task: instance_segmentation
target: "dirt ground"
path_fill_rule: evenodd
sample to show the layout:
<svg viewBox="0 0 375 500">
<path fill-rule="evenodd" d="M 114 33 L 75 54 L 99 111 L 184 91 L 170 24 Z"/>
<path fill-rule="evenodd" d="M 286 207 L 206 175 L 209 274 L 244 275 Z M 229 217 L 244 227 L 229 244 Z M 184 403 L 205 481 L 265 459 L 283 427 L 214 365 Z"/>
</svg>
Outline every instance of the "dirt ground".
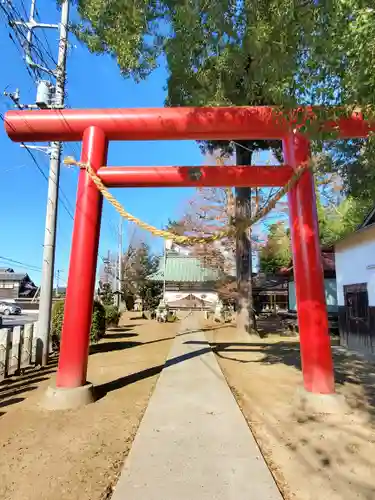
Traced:
<svg viewBox="0 0 375 500">
<path fill-rule="evenodd" d="M 93 347 L 88 366 L 88 378 L 96 387 L 99 401 L 75 411 L 51 412 L 38 408 L 37 404 L 54 375 L 57 363 L 53 361 L 48 369 L 28 372 L 21 377 L 6 381 L 0 385 L 0 498 L 4 500 L 103 500 L 110 497 L 111 491 L 139 424 L 178 327 L 178 323 L 165 325 L 139 319 L 133 313 L 124 317 L 119 328 L 108 333 L 105 339 Z"/>
<path fill-rule="evenodd" d="M 105 339 L 93 347 L 89 360 L 88 379 L 95 384 L 99 400 L 95 404 L 74 411 L 50 412 L 38 408 L 37 404 L 49 384 L 53 383 L 56 361 L 44 370 L 27 372 L 21 377 L 10 379 L 0 385 L 0 499 L 5 500 L 104 500 L 109 498 L 167 355 L 180 323 L 163 325 L 133 317 L 135 313 L 124 316 L 121 327 L 108 333 Z M 206 323 L 206 333 L 229 384 L 257 440 L 263 454 L 286 500 L 374 500 L 375 493 L 375 365 L 340 348 L 334 348 L 337 392 L 345 397 L 346 405 L 334 414 L 326 414 L 308 411 L 300 402 L 302 382 L 298 341 L 274 333 L 262 339 L 251 339 L 238 333 L 234 327 L 222 326 L 208 327 Z"/>
<path fill-rule="evenodd" d="M 302 379 L 298 341 L 275 335 L 249 342 L 249 338 L 236 332 L 236 328 L 216 326 L 214 330 L 206 332 L 229 384 L 248 422 L 285 499 L 312 500 L 375 500 L 375 365 L 334 346 L 337 392 L 345 397 L 344 404 L 337 412 L 330 414 L 312 412 L 301 404 Z"/>
</svg>

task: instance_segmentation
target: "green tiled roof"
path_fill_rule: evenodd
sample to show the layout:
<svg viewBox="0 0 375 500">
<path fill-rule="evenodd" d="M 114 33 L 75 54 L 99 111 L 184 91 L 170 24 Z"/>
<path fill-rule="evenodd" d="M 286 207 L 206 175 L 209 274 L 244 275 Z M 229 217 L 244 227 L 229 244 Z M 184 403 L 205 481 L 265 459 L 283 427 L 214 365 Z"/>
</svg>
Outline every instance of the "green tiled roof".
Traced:
<svg viewBox="0 0 375 500">
<path fill-rule="evenodd" d="M 213 269 L 205 268 L 200 261 L 200 260 L 194 257 L 190 256 L 176 254 L 175 252 L 167 252 L 166 265 L 166 281 L 171 282 L 207 282 L 218 281 L 219 273 Z M 149 277 L 150 280 L 157 281 L 164 281 L 164 257 L 160 257 L 159 269 Z"/>
</svg>

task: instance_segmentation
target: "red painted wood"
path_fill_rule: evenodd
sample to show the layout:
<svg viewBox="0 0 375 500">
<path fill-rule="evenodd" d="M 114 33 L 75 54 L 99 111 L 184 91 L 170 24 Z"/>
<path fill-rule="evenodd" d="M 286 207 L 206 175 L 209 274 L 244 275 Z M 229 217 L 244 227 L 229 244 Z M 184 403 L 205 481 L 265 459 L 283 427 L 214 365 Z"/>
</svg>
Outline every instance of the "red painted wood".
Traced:
<svg viewBox="0 0 375 500">
<path fill-rule="evenodd" d="M 310 392 L 328 394 L 334 393 L 334 377 L 332 356 L 328 325 L 323 272 L 318 226 L 314 181 L 311 171 L 307 171 L 303 174 L 298 182 L 288 195 L 289 211 L 295 281 L 302 368 L 305 389 Z M 293 134 L 285 140 L 283 144 L 285 161 L 289 164 L 297 167 L 308 160 L 310 156 L 309 142 L 303 137 L 297 134 Z"/>
<path fill-rule="evenodd" d="M 291 132 L 295 122 L 296 110 L 291 111 L 289 121 L 272 107 L 229 107 L 193 108 L 189 107 L 167 108 L 104 109 L 48 110 L 29 111 L 19 110 L 6 112 L 5 127 L 10 138 L 15 141 L 81 141 L 84 132 L 90 125 L 101 128 L 109 140 L 181 140 L 185 139 L 208 140 L 281 139 Z M 343 138 L 367 136 L 370 128 L 359 113 L 355 113 L 350 117 L 327 123 L 323 126 L 328 130 L 337 129 L 339 136 Z M 314 109 L 308 107 L 298 109 L 298 114 L 304 113 L 309 120 L 314 119 Z M 375 130 L 375 126 L 371 125 L 371 130 Z"/>
<path fill-rule="evenodd" d="M 98 174 L 106 186 L 111 187 L 196 187 L 200 186 L 213 187 L 233 186 L 250 187 L 277 187 L 285 185 L 288 181 L 293 173 L 293 169 L 288 166 L 279 166 L 275 167 L 267 166 L 227 166 L 179 167 L 175 166 L 163 167 L 103 167 L 98 170 Z M 192 168 L 201 173 L 201 177 L 195 180 L 191 178 L 191 170 Z"/>
<path fill-rule="evenodd" d="M 79 176 L 76 211 L 75 215 L 68 282 L 65 304 L 65 310 L 61 341 L 61 345 L 56 383 L 58 387 L 71 388 L 82 386 L 86 381 L 86 376 L 94 290 L 102 206 L 102 196 L 90 178 L 85 170 L 81 170 Z M 104 133 L 96 127 L 90 127 L 84 132 L 82 150 L 82 161 L 89 161 L 95 170 L 107 161 L 107 140 Z"/>
</svg>

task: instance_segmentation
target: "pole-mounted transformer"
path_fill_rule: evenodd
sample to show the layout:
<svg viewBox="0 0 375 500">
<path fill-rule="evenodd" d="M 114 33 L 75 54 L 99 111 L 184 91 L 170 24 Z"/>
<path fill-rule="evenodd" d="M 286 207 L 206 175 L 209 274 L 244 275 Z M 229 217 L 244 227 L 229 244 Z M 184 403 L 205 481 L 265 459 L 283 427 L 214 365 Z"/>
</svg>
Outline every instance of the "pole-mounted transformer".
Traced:
<svg viewBox="0 0 375 500">
<path fill-rule="evenodd" d="M 47 109 L 51 107 L 52 101 L 52 97 L 54 93 L 54 86 L 49 81 L 45 80 L 39 80 L 37 88 L 36 100 L 36 104 L 39 108 L 43 109 Z"/>
</svg>

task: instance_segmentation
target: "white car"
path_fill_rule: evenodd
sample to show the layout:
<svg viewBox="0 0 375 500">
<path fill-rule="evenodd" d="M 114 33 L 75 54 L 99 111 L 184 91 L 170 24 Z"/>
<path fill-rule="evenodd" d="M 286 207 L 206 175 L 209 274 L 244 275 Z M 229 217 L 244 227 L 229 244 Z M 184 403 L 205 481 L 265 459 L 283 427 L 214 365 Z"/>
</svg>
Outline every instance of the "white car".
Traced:
<svg viewBox="0 0 375 500">
<path fill-rule="evenodd" d="M 20 315 L 21 313 L 21 308 L 15 304 L 11 303 L 4 302 L 0 302 L 0 314 L 7 315 L 5 316 L 12 315 Z"/>
</svg>

